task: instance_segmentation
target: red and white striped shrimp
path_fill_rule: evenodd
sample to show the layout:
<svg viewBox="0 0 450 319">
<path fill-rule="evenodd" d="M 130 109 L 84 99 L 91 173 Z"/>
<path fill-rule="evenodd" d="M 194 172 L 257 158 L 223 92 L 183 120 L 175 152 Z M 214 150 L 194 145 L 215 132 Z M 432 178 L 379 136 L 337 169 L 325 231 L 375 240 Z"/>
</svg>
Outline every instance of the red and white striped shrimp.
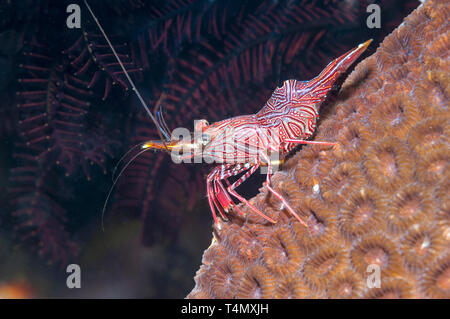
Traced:
<svg viewBox="0 0 450 319">
<path fill-rule="evenodd" d="M 308 140 L 314 133 L 319 112 L 319 108 L 339 76 L 346 71 L 365 50 L 372 40 L 368 40 L 329 63 L 319 75 L 310 81 L 286 80 L 281 87 L 276 88 L 272 95 L 260 111 L 255 114 L 237 116 L 210 124 L 205 119 L 199 122 L 200 135 L 193 141 L 162 139 L 155 141 L 149 141 L 141 146 L 142 150 L 137 156 L 146 150 L 155 149 L 171 152 L 182 149 L 191 149 L 193 152 L 182 154 L 182 158 L 186 159 L 195 157 L 195 150 L 201 150 L 203 158 L 210 162 L 214 161 L 219 164 L 207 175 L 207 197 L 216 225 L 220 226 L 216 211 L 226 220 L 226 214 L 232 209 L 242 214 L 232 198 L 246 204 L 253 211 L 271 223 L 277 223 L 274 219 L 268 217 L 243 197 L 236 192 L 236 188 L 241 184 L 261 166 L 267 167 L 267 174 L 264 186 L 276 197 L 282 202 L 284 207 L 300 222 L 306 226 L 306 224 L 284 198 L 271 187 L 271 177 L 274 171 L 274 166 L 282 162 L 286 156 L 290 152 L 299 144 L 307 144 L 334 145 L 334 143 Z M 148 109 L 112 46 L 110 46 L 134 90 L 157 127 L 160 136 L 169 136 L 162 128 L 162 123 L 157 121 Z M 229 177 L 241 175 L 234 183 L 230 184 Z M 93 17 L 109 44 L 110 44 L 97 19 Z M 272 155 L 277 153 L 278 157 L 274 160 Z"/>
<path fill-rule="evenodd" d="M 281 87 L 276 88 L 271 97 L 260 111 L 255 114 L 234 117 L 210 124 L 204 120 L 201 137 L 194 143 L 194 147 L 203 148 L 203 156 L 212 159 L 220 165 L 212 169 L 207 178 L 207 196 L 214 219 L 217 225 L 216 209 L 224 219 L 226 213 L 232 208 L 236 211 L 241 213 L 230 196 L 246 204 L 256 213 L 273 223 L 276 221 L 265 215 L 235 191 L 236 187 L 240 185 L 262 165 L 268 167 L 267 176 L 264 186 L 283 203 L 284 207 L 299 221 L 306 225 L 281 195 L 271 187 L 271 179 L 274 163 L 269 157 L 270 152 L 279 152 L 278 165 L 297 144 L 309 144 L 334 145 L 334 143 L 307 140 L 314 133 L 320 105 L 325 99 L 332 86 L 337 79 L 365 50 L 371 42 L 371 39 L 344 54 L 330 63 L 317 77 L 309 81 L 286 80 Z M 163 145 L 156 141 L 150 141 L 143 147 L 158 149 L 164 149 Z M 167 147 L 172 150 L 184 146 L 178 141 L 167 141 Z M 232 184 L 228 182 L 229 177 L 244 174 Z M 227 146 L 227 141 L 233 144 Z M 223 181 L 227 184 L 225 188 Z"/>
</svg>

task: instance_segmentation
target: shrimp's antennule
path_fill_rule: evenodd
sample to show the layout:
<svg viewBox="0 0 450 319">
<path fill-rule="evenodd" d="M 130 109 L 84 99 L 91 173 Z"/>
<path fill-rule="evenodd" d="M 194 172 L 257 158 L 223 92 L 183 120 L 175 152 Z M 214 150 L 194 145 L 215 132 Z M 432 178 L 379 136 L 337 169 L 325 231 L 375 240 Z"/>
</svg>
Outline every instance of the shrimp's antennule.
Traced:
<svg viewBox="0 0 450 319">
<path fill-rule="evenodd" d="M 118 55 L 109 39 L 94 13 L 89 5 L 86 0 L 83 0 L 86 6 L 105 39 L 113 54 L 117 60 L 120 66 L 132 88 L 132 89 L 136 94 L 140 102 L 156 126 L 159 136 L 165 146 L 163 135 L 167 138 L 167 134 L 163 134 L 164 130 L 161 128 L 160 123 L 156 120 L 140 93 L 137 89 L 133 81 L 129 75 L 122 62 Z"/>
</svg>

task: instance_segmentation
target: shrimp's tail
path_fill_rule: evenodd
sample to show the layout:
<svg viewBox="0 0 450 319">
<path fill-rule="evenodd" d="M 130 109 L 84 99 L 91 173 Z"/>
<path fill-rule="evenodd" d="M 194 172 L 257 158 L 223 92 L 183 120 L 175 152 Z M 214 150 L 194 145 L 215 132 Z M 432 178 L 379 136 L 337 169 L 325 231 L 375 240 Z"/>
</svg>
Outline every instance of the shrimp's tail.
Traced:
<svg viewBox="0 0 450 319">
<path fill-rule="evenodd" d="M 355 48 L 347 52 L 334 60 L 328 64 L 325 68 L 317 77 L 307 83 L 312 87 L 318 87 L 317 93 L 321 94 L 328 92 L 322 88 L 330 88 L 337 79 L 342 73 L 346 72 L 349 67 L 356 61 L 361 54 L 365 51 L 372 41 L 372 38 L 365 42 L 360 44 Z"/>
</svg>

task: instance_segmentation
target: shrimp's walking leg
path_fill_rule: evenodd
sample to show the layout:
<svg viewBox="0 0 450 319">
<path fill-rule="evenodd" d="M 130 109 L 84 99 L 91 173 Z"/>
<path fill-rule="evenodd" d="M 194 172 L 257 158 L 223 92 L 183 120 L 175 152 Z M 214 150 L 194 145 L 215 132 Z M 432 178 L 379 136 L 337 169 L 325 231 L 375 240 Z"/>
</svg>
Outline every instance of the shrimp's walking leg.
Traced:
<svg viewBox="0 0 450 319">
<path fill-rule="evenodd" d="M 235 208 L 241 215 L 242 213 L 238 210 L 236 209 L 235 204 L 229 195 L 224 186 L 221 182 L 219 177 L 218 177 L 213 180 L 214 189 L 214 193 L 217 199 L 221 206 L 225 211 L 226 212 L 228 212 L 230 208 L 231 207 Z"/>
<path fill-rule="evenodd" d="M 217 203 L 218 199 L 216 197 L 215 190 L 215 186 L 214 189 L 212 185 L 215 181 L 215 179 L 219 171 L 219 168 L 215 168 L 208 174 L 207 181 L 207 196 L 210 208 L 216 225 L 219 225 L 216 213 L 216 207 L 219 212 L 221 216 L 224 220 L 228 220 L 227 219 L 223 211 L 223 209 L 222 204 Z"/>
<path fill-rule="evenodd" d="M 216 213 L 216 209 L 218 210 L 223 220 L 228 220 L 225 214 L 232 206 L 239 214 L 244 215 L 237 207 L 226 190 L 224 186 L 221 182 L 221 180 L 226 180 L 228 184 L 227 178 L 238 174 L 249 169 L 245 167 L 236 167 L 233 165 L 222 165 L 215 168 L 208 174 L 207 181 L 207 194 L 208 200 L 213 216 L 215 223 L 218 224 Z"/>
<path fill-rule="evenodd" d="M 337 145 L 337 143 L 329 142 L 316 141 L 302 140 L 286 139 L 285 142 L 291 143 L 304 144 L 321 145 L 332 146 Z"/>
<path fill-rule="evenodd" d="M 270 159 L 266 156 L 268 155 L 263 154 L 263 156 L 266 160 L 268 164 L 268 170 L 266 178 L 266 182 L 264 184 L 265 187 L 280 200 L 283 204 L 294 217 L 301 223 L 306 227 L 308 227 L 307 225 L 296 213 L 283 197 L 271 187 L 272 163 L 271 165 Z"/>
<path fill-rule="evenodd" d="M 246 179 L 256 171 L 259 165 L 250 166 L 222 165 L 212 170 L 207 179 L 207 191 L 209 204 L 216 224 L 218 223 L 216 215 L 216 208 L 222 216 L 222 218 L 226 220 L 225 213 L 232 207 L 237 212 L 242 215 L 244 214 L 235 204 L 231 199 L 229 193 L 241 202 L 247 205 L 255 212 L 272 223 L 276 223 L 276 222 L 261 212 L 253 205 L 235 191 L 234 189 L 244 182 Z M 227 178 L 237 175 L 244 172 L 247 172 L 231 185 Z M 228 186 L 226 190 L 222 182 L 224 179 Z"/>
<path fill-rule="evenodd" d="M 227 190 L 229 193 L 240 201 L 244 203 L 248 206 L 256 213 L 265 219 L 272 223 L 276 223 L 276 221 L 264 214 L 260 211 L 253 205 L 235 191 L 235 188 L 239 186 L 241 184 L 251 175 L 258 169 L 259 165 L 253 165 L 247 172 L 231 185 L 229 184 L 227 179 L 227 181 L 228 185 Z"/>
</svg>

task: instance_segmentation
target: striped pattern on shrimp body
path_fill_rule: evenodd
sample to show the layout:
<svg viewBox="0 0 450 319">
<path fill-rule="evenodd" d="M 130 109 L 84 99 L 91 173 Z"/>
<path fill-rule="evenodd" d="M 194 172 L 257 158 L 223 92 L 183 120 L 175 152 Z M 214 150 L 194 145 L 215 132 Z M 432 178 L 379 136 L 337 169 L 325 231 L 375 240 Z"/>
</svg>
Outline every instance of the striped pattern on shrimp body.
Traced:
<svg viewBox="0 0 450 319">
<path fill-rule="evenodd" d="M 273 142 L 268 136 L 265 129 L 260 126 L 260 122 L 255 115 L 244 115 L 217 122 L 211 125 L 204 133 L 208 135 L 210 141 L 205 147 L 203 151 L 203 156 L 218 163 L 245 163 L 250 162 L 255 163 L 260 161 L 260 154 L 261 150 L 266 150 L 269 144 Z"/>
<path fill-rule="evenodd" d="M 305 101 L 304 97 L 306 92 L 304 82 L 293 80 L 286 80 L 281 87 L 276 88 L 272 95 L 260 112 L 257 113 L 257 117 L 260 123 L 261 127 L 274 130 L 277 134 L 284 151 L 289 152 L 296 145 L 293 143 L 283 143 L 287 139 L 305 139 L 309 137 L 314 133 L 316 126 L 316 121 L 318 114 L 317 103 Z"/>
</svg>

